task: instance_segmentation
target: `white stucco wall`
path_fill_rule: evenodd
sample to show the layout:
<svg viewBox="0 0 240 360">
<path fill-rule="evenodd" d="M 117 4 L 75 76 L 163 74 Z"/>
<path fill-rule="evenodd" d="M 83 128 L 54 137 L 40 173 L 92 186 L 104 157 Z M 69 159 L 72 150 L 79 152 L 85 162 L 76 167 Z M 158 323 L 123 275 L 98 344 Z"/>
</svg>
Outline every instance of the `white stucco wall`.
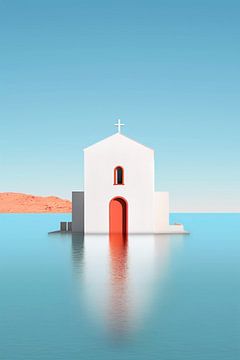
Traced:
<svg viewBox="0 0 240 360">
<path fill-rule="evenodd" d="M 182 224 L 178 224 L 170 225 L 169 222 L 170 209 L 169 208 L 169 193 L 167 192 L 155 192 L 155 234 L 181 234 L 186 233 Z"/>
<path fill-rule="evenodd" d="M 164 227 L 165 229 L 169 224 L 169 193 L 167 192 L 155 192 L 155 233 L 160 233 Z"/>
<path fill-rule="evenodd" d="M 154 151 L 120 134 L 116 134 L 84 150 L 84 215 L 85 221 L 84 223 L 85 233 L 108 233 L 109 229 L 109 203 L 111 199 L 118 196 L 123 197 L 128 201 L 128 227 L 129 233 L 153 233 L 155 229 L 155 215 L 154 180 Z M 114 168 L 119 165 L 124 168 L 124 185 L 114 185 Z"/>
</svg>

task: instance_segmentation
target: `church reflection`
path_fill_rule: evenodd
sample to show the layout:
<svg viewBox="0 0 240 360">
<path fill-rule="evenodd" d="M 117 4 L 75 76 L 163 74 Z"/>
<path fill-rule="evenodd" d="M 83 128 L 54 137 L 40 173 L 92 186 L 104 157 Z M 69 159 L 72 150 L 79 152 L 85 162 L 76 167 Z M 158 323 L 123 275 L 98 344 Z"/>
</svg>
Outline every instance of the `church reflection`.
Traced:
<svg viewBox="0 0 240 360">
<path fill-rule="evenodd" d="M 72 234 L 72 261 L 74 273 L 77 275 L 79 275 L 83 272 L 84 252 L 84 235 L 80 234 Z"/>
<path fill-rule="evenodd" d="M 128 237 L 119 235 L 85 235 L 84 237 L 80 235 L 72 235 L 72 260 L 74 272 L 77 276 L 81 290 L 81 301 L 84 301 L 84 305 L 88 310 L 88 315 L 93 321 L 97 323 L 113 336 L 118 339 L 128 335 L 141 325 L 147 315 L 151 310 L 151 305 L 161 284 L 166 274 L 171 251 L 181 243 L 182 237 L 178 235 L 129 235 Z"/>
<path fill-rule="evenodd" d="M 110 296 L 109 319 L 110 327 L 112 329 L 115 336 L 123 336 L 128 328 L 128 290 L 127 286 L 128 270 L 128 239 L 127 235 L 117 234 L 111 234 L 109 237 L 110 261 L 110 271 L 111 275 Z"/>
</svg>

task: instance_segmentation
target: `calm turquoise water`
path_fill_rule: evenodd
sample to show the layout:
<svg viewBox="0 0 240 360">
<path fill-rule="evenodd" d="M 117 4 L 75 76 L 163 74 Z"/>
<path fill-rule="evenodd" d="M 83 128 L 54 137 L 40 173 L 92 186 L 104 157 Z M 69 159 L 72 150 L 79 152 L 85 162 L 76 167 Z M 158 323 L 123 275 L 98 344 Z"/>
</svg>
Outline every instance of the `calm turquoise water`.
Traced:
<svg viewBox="0 0 240 360">
<path fill-rule="evenodd" d="M 69 220 L 69 215 L 0 215 L 1 238 L 0 253 L 0 360 L 38 360 L 113 359 L 212 360 L 236 360 L 240 358 L 240 264 L 239 260 L 240 248 L 240 214 L 173 214 L 172 221 L 183 222 L 187 230 L 192 234 L 188 236 L 131 236 L 126 244 L 109 242 L 106 237 L 73 237 L 69 235 L 47 235 L 48 231 L 56 229 L 60 220 Z"/>
</svg>

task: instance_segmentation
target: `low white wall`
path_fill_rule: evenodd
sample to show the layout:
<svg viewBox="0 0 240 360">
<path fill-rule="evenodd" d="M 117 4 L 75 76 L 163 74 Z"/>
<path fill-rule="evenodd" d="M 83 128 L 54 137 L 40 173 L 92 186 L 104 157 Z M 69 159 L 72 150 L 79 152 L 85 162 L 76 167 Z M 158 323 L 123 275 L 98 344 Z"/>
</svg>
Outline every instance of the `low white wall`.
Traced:
<svg viewBox="0 0 240 360">
<path fill-rule="evenodd" d="M 169 193 L 167 192 L 155 192 L 155 233 L 160 233 L 164 230 L 163 229 L 168 227 L 169 225 Z"/>
</svg>

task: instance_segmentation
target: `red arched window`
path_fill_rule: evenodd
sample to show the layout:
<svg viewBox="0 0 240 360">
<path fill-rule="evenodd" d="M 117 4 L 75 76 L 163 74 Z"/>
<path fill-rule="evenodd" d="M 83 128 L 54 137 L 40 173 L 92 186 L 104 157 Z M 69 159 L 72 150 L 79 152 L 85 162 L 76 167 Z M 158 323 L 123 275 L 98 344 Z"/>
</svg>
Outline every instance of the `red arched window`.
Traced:
<svg viewBox="0 0 240 360">
<path fill-rule="evenodd" d="M 119 166 L 117 166 L 116 168 L 115 166 L 114 173 L 114 185 L 124 185 L 124 171 L 123 167 Z"/>
</svg>

